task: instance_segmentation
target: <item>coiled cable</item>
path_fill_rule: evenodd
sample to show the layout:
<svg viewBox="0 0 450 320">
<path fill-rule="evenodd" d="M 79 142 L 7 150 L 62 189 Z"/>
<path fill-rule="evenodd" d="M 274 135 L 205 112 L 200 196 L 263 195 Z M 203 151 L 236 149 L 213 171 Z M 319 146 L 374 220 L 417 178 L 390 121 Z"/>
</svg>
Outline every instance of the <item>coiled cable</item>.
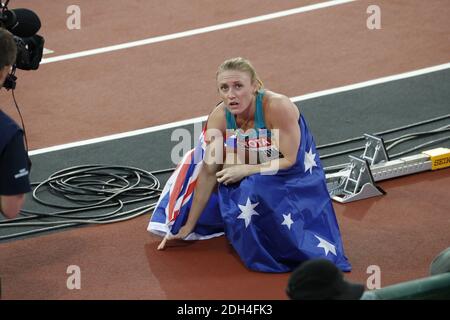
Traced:
<svg viewBox="0 0 450 320">
<path fill-rule="evenodd" d="M 102 224 L 113 223 L 128 220 L 152 211 L 156 207 L 156 202 L 161 193 L 160 182 L 155 175 L 173 171 L 173 169 L 166 169 L 151 172 L 129 166 L 108 166 L 95 164 L 71 167 L 54 173 L 42 182 L 31 184 L 34 186 L 32 196 L 34 201 L 46 207 L 61 209 L 52 213 L 41 212 L 25 209 L 21 211 L 22 216 L 13 220 L 6 220 L 0 221 L 0 228 L 15 227 L 25 227 L 50 225 L 50 227 L 41 228 L 0 236 L 1 240 L 84 224 Z M 112 211 L 81 216 L 76 214 L 84 213 L 112 207 Z M 143 201 L 145 205 L 130 209 L 126 207 Z M 49 221 L 42 221 L 43 218 L 59 218 Z"/>
</svg>

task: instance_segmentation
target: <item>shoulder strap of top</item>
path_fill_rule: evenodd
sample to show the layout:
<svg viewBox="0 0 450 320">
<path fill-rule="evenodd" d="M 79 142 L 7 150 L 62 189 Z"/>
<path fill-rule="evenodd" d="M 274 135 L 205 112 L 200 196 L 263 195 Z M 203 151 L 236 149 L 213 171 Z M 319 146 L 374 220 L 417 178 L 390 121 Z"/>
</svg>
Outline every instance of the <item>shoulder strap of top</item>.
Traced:
<svg viewBox="0 0 450 320">
<path fill-rule="evenodd" d="M 266 128 L 266 127 L 264 119 L 263 102 L 262 104 L 264 94 L 264 90 L 259 90 L 256 99 L 255 121 L 255 128 L 256 130 Z"/>
</svg>

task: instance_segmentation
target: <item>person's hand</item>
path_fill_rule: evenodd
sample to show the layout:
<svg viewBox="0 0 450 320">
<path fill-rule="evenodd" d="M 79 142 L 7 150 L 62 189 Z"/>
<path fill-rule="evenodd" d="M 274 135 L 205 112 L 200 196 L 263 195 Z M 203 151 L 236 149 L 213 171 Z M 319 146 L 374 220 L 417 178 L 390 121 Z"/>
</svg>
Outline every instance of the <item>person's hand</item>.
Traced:
<svg viewBox="0 0 450 320">
<path fill-rule="evenodd" d="M 248 166 L 246 165 L 232 165 L 234 166 L 229 166 L 216 173 L 217 181 L 226 185 L 233 183 L 239 182 L 241 180 L 245 177 L 249 175 Z"/>
<path fill-rule="evenodd" d="M 157 249 L 158 250 L 164 250 L 166 245 L 168 239 L 169 240 L 177 239 L 181 240 L 187 237 L 193 231 L 194 227 L 187 224 L 186 224 L 182 227 L 181 227 L 178 233 L 174 235 L 172 235 L 169 233 L 166 234 L 166 235 L 159 245 Z"/>
</svg>

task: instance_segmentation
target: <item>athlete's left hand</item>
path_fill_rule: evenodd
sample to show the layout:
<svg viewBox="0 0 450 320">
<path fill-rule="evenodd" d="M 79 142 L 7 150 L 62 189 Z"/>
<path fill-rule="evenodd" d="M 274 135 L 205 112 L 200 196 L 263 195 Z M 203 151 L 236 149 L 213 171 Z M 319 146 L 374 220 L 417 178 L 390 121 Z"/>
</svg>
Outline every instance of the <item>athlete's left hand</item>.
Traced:
<svg viewBox="0 0 450 320">
<path fill-rule="evenodd" d="M 217 181 L 226 185 L 238 182 L 250 174 L 249 170 L 248 165 L 234 165 L 226 167 L 217 173 L 216 172 Z"/>
</svg>

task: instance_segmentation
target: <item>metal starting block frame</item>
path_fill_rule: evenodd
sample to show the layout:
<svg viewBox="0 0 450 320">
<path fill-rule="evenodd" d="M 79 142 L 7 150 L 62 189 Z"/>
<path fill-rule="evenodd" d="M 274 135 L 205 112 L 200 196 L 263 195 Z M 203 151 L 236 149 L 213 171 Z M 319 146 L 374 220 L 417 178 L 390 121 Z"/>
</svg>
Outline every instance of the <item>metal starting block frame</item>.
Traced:
<svg viewBox="0 0 450 320">
<path fill-rule="evenodd" d="M 368 160 L 370 166 L 380 163 L 389 161 L 389 157 L 385 147 L 384 140 L 380 137 L 375 136 L 367 134 L 363 134 L 366 140 L 364 154 L 363 152 L 362 159 Z"/>
<path fill-rule="evenodd" d="M 337 202 L 344 203 L 360 200 L 372 197 L 384 195 L 385 193 L 382 189 L 376 186 L 371 171 L 370 166 L 389 161 L 389 158 L 382 138 L 367 134 L 363 134 L 366 140 L 364 152 L 360 158 L 349 155 L 350 160 L 349 169 L 335 174 L 327 175 L 327 185 L 331 198 Z"/>
<path fill-rule="evenodd" d="M 331 197 L 334 200 L 341 203 L 346 203 L 354 201 L 382 195 L 386 193 L 383 190 L 375 185 L 367 160 L 359 158 L 350 155 L 350 169 L 344 183 L 344 187 L 338 191 L 337 189 Z"/>
</svg>

